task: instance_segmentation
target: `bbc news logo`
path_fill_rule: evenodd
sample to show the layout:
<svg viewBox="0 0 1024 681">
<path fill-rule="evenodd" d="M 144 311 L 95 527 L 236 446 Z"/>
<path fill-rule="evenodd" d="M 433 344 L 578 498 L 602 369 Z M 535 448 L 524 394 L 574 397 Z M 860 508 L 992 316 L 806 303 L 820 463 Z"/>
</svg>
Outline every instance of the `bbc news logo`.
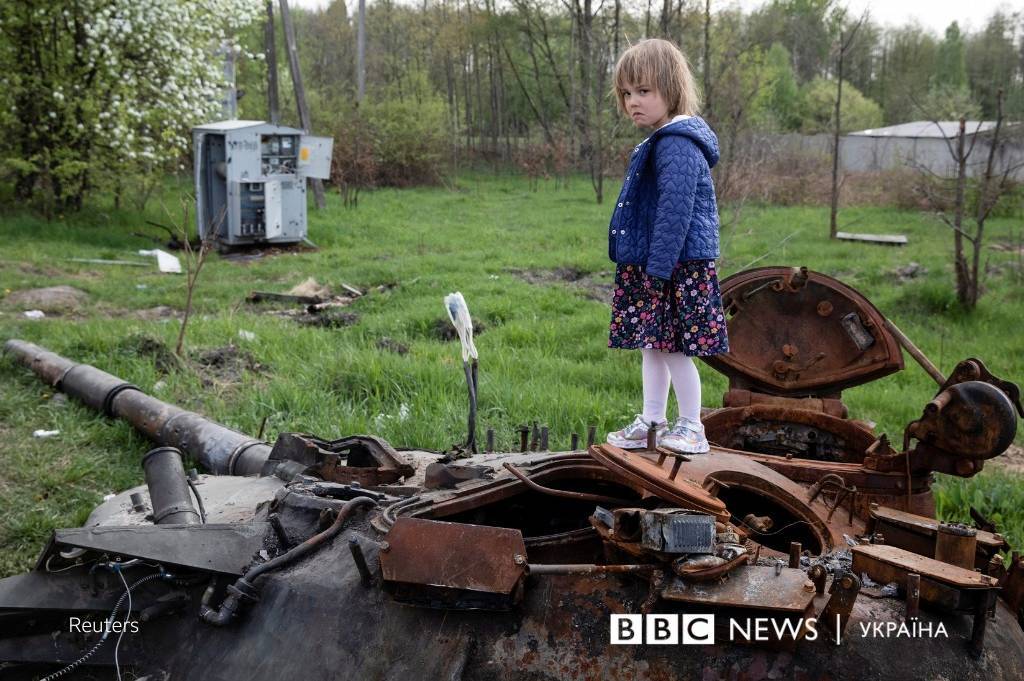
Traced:
<svg viewBox="0 0 1024 681">
<path fill-rule="evenodd" d="M 620 615 L 612 614 L 611 619 L 611 643 L 617 645 L 657 644 L 674 645 L 681 643 L 685 645 L 713 645 L 715 641 L 715 616 L 707 614 L 657 615 L 628 614 Z"/>
<path fill-rule="evenodd" d="M 612 645 L 714 645 L 716 640 L 716 622 L 714 614 L 612 614 L 610 636 Z M 813 642 L 819 638 L 819 619 L 812 618 L 758 617 L 728 617 L 727 624 L 717 631 L 729 640 L 750 643 L 800 639 Z M 949 638 L 944 625 L 915 620 L 910 623 L 882 622 L 859 622 L 851 634 L 867 638 Z M 823 622 L 834 634 L 833 642 L 841 646 L 844 628 L 840 616 L 836 615 L 835 621 Z"/>
<path fill-rule="evenodd" d="M 714 614 L 682 614 L 616 615 L 611 616 L 611 644 L 616 645 L 714 645 L 716 635 L 715 618 Z M 811 641 L 818 639 L 817 618 L 785 618 L 752 617 L 740 619 L 729 618 L 726 633 L 729 641 L 762 642 L 802 638 Z"/>
</svg>

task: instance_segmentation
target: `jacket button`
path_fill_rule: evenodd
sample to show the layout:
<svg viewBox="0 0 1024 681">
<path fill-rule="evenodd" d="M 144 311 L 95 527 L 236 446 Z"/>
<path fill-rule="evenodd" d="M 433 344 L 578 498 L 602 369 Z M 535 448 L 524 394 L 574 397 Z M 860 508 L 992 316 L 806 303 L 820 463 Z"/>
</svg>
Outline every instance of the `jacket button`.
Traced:
<svg viewBox="0 0 1024 681">
<path fill-rule="evenodd" d="M 618 203 L 618 207 L 623 207 L 623 203 L 619 202 L 621 203 Z"/>
<path fill-rule="evenodd" d="M 615 235 L 617 232 L 618 231 L 614 229 L 612 230 L 611 231 L 612 235 Z"/>
<path fill-rule="evenodd" d="M 630 205 L 630 203 L 631 202 L 627 201 L 626 200 L 625 205 Z"/>
</svg>

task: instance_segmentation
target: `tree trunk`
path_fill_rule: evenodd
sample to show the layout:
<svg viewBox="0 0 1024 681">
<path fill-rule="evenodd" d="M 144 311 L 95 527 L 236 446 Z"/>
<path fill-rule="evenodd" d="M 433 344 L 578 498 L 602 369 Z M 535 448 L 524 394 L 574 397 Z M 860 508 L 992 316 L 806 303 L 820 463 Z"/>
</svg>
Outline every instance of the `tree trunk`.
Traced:
<svg viewBox="0 0 1024 681">
<path fill-rule="evenodd" d="M 359 0 L 358 7 L 357 42 L 357 103 L 361 103 L 365 95 L 365 48 L 366 44 L 365 17 L 366 10 L 365 5 L 365 0 Z"/>
<path fill-rule="evenodd" d="M 712 104 L 711 106 L 712 92 L 711 69 L 711 52 L 710 48 L 711 44 L 710 34 L 711 18 L 711 0 L 706 0 L 705 4 L 704 27 L 703 62 L 703 78 L 704 117 L 708 120 L 711 116 Z"/>
<path fill-rule="evenodd" d="M 840 151 L 841 108 L 844 49 L 843 33 L 841 31 L 839 43 L 840 47 L 838 58 L 838 74 L 837 93 L 834 112 L 834 124 L 832 156 L 831 200 L 830 219 L 830 239 L 836 240 L 837 236 L 837 218 L 839 198 L 839 191 L 838 174 Z"/>
<path fill-rule="evenodd" d="M 1004 91 L 1000 88 L 997 92 L 996 123 L 979 192 L 976 220 L 976 229 L 972 246 L 972 262 L 968 292 L 969 308 L 974 308 L 977 304 L 980 297 L 982 272 L 980 266 L 980 258 L 983 242 L 984 226 L 990 212 L 999 198 L 999 192 L 993 192 L 992 185 L 995 156 L 998 152 L 1000 133 L 1003 120 L 1003 109 Z"/>
<path fill-rule="evenodd" d="M 962 116 L 959 120 L 956 151 L 957 171 L 954 205 L 954 265 L 956 276 L 956 289 L 958 302 L 970 308 L 969 297 L 969 276 L 963 248 L 963 224 L 966 178 L 965 129 L 966 120 Z"/>
</svg>

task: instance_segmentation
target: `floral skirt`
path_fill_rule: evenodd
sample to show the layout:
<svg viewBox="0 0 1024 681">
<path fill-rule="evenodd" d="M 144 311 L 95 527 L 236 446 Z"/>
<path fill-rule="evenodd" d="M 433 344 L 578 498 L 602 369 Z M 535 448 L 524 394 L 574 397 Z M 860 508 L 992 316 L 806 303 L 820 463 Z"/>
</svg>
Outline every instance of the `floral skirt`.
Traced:
<svg viewBox="0 0 1024 681">
<path fill-rule="evenodd" d="M 727 332 L 719 285 L 714 260 L 691 260 L 678 263 L 667 282 L 644 273 L 642 265 L 619 265 L 616 270 L 610 329 L 609 347 L 623 349 L 656 349 L 668 352 L 680 352 L 690 356 L 706 356 L 729 352 Z"/>
</svg>

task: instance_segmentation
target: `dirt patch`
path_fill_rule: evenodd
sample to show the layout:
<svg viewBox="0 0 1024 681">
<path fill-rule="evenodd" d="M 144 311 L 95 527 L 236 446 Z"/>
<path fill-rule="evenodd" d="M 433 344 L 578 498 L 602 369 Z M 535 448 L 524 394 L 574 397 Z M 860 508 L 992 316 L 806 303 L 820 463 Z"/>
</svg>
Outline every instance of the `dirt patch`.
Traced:
<svg viewBox="0 0 1024 681">
<path fill-rule="evenodd" d="M 130 315 L 140 320 L 151 321 L 156 321 L 173 318 L 180 318 L 182 312 L 168 306 L 161 305 L 151 308 L 136 311 Z"/>
<path fill-rule="evenodd" d="M 293 316 L 294 320 L 300 325 L 324 328 L 336 328 L 350 326 L 356 324 L 360 318 L 357 313 L 341 311 L 335 308 L 327 308 Z"/>
<path fill-rule="evenodd" d="M 403 355 L 407 354 L 409 350 L 408 346 L 396 341 L 389 337 L 381 337 L 376 343 L 376 348 L 386 351 L 393 352 L 397 354 Z"/>
<path fill-rule="evenodd" d="M 444 317 L 436 319 L 431 328 L 431 338 L 445 342 L 458 340 L 458 333 L 448 317 Z M 487 330 L 488 324 L 481 320 L 473 319 L 473 333 L 475 337 L 481 334 Z"/>
<path fill-rule="evenodd" d="M 117 344 L 116 349 L 119 354 L 151 358 L 157 370 L 165 375 L 181 367 L 180 361 L 166 345 L 163 341 L 145 334 L 132 334 Z"/>
<path fill-rule="evenodd" d="M 211 385 L 215 382 L 226 383 L 236 383 L 240 381 L 244 372 L 264 373 L 268 367 L 257 361 L 251 353 L 232 344 L 225 346 L 201 351 L 193 356 L 193 361 L 199 369 L 204 385 Z"/>
<path fill-rule="evenodd" d="M 915 262 L 910 262 L 905 265 L 898 267 L 891 271 L 892 275 L 898 283 L 905 283 L 926 275 L 928 271 L 926 268 Z"/>
<path fill-rule="evenodd" d="M 985 464 L 1010 472 L 1024 475 L 1024 448 L 1012 443 L 1005 453 L 993 459 Z"/>
<path fill-rule="evenodd" d="M 51 313 L 76 312 L 88 299 L 88 293 L 70 286 L 62 285 L 58 286 L 35 289 L 28 289 L 13 291 L 3 300 L 6 305 L 16 307 L 23 310 L 36 309 Z"/>
<path fill-rule="evenodd" d="M 613 271 L 588 272 L 572 267 L 564 267 L 550 270 L 508 270 L 511 274 L 529 283 L 537 285 L 564 285 L 587 298 L 603 302 L 610 301 L 614 286 Z"/>
<path fill-rule="evenodd" d="M 316 252 L 320 249 L 301 243 L 284 246 L 278 246 L 259 249 L 240 247 L 236 249 L 221 251 L 219 254 L 221 259 L 241 264 L 246 264 L 266 258 L 306 252 Z"/>
</svg>

